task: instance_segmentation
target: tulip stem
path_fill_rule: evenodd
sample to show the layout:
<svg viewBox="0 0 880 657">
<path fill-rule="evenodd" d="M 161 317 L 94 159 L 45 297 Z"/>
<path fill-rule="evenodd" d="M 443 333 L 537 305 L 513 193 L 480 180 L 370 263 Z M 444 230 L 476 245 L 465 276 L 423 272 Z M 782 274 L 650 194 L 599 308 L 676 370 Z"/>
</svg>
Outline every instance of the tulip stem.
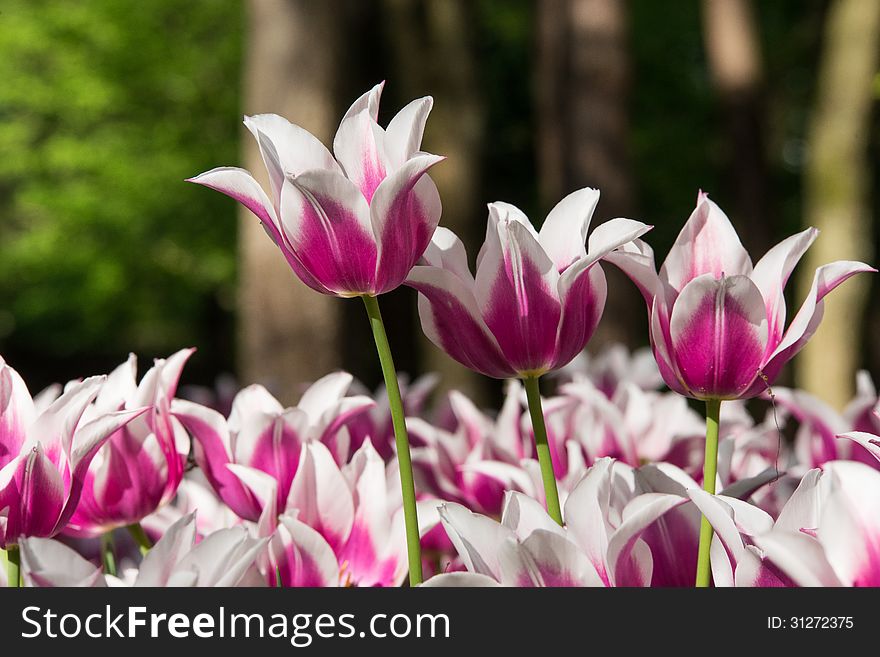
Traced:
<svg viewBox="0 0 880 657">
<path fill-rule="evenodd" d="M 559 525 L 563 525 L 563 520 L 559 500 L 556 481 L 543 413 L 539 384 L 539 377 L 525 377 L 523 380 L 527 396 L 536 447 L 542 478 L 547 510 L 549 514 Z"/>
<path fill-rule="evenodd" d="M 21 587 L 20 560 L 20 553 L 18 545 L 10 545 L 6 547 L 7 557 L 7 587 Z"/>
<path fill-rule="evenodd" d="M 392 418 L 399 469 L 403 506 L 409 568 L 409 584 L 414 587 L 422 582 L 422 571 L 420 541 L 415 490 L 408 437 L 405 420 L 405 414 L 393 359 L 377 298 L 373 296 L 362 295 L 370 322 L 380 362 L 386 388 Z"/>
<path fill-rule="evenodd" d="M 705 456 L 703 474 L 703 489 L 710 494 L 715 495 L 719 433 L 719 424 L 721 400 L 707 400 L 706 405 L 706 435 Z M 705 588 L 710 586 L 711 576 L 710 548 L 714 532 L 712 526 L 706 517 L 702 516 L 701 521 L 696 578 L 696 587 Z"/>
<path fill-rule="evenodd" d="M 103 565 L 105 574 L 115 576 L 117 575 L 117 569 L 115 555 L 115 545 L 112 530 L 101 535 L 101 552 Z"/>
<path fill-rule="evenodd" d="M 139 547 L 142 556 L 146 555 L 153 546 L 151 541 L 138 521 L 127 526 L 128 531 Z"/>
</svg>

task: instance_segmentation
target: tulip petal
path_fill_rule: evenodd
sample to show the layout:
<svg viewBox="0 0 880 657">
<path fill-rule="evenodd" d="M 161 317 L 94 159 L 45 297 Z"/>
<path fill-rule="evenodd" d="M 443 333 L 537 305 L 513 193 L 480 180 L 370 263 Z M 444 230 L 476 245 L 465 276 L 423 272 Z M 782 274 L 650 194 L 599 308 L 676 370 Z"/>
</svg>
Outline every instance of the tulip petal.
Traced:
<svg viewBox="0 0 880 657">
<path fill-rule="evenodd" d="M 336 464 L 330 451 L 320 442 L 304 443 L 298 469 L 291 485 L 286 508 L 298 510 L 300 519 L 321 533 L 335 549 L 341 548 L 349 536 L 354 520 L 354 504 L 350 490 L 344 476 Z"/>
<path fill-rule="evenodd" d="M 55 540 L 34 537 L 22 540 L 20 544 L 22 578 L 27 586 L 36 587 L 105 587 L 106 583 L 102 575 L 101 569 L 85 559 L 71 548 Z"/>
<path fill-rule="evenodd" d="M 605 586 L 610 586 L 611 582 L 606 565 L 606 555 L 611 528 L 607 520 L 605 510 L 610 506 L 611 485 L 610 481 L 614 460 L 607 458 L 602 458 L 595 463 L 571 492 L 565 502 L 564 515 L 568 530 L 575 542 L 584 550 Z"/>
<path fill-rule="evenodd" d="M 880 461 L 880 436 L 864 432 L 855 431 L 838 435 L 838 438 L 843 438 L 851 440 L 865 448 L 879 463 Z"/>
<path fill-rule="evenodd" d="M 386 82 L 382 81 L 363 94 L 353 102 L 347 111 L 342 120 L 352 117 L 365 110 L 374 121 L 378 121 L 378 115 L 381 96 L 385 83 Z"/>
<path fill-rule="evenodd" d="M 489 228 L 482 258 L 477 268 L 475 294 L 478 305 L 489 329 L 495 337 L 507 360 L 518 373 L 539 374 L 551 368 L 555 357 L 556 339 L 561 311 L 557 288 L 559 276 L 554 264 L 543 250 L 527 224 L 513 218 L 511 213 L 499 208 L 499 204 L 491 204 Z"/>
<path fill-rule="evenodd" d="M 418 305 L 422 328 L 429 340 L 453 358 L 467 367 L 494 378 L 507 378 L 516 374 L 506 361 L 495 338 L 490 332 L 481 316 L 471 288 L 451 271 L 429 266 L 416 266 L 411 271 L 406 281 L 407 285 L 414 288 L 420 293 Z"/>
<path fill-rule="evenodd" d="M 19 453 L 26 439 L 27 430 L 33 422 L 35 417 L 34 403 L 22 378 L 16 371 L 5 363 L 0 356 L 0 467 L 4 466 L 15 458 Z"/>
<path fill-rule="evenodd" d="M 58 469 L 46 455 L 41 444 L 37 443 L 20 462 L 16 475 L 17 485 L 20 495 L 20 508 L 19 529 L 21 536 L 50 537 L 57 533 L 56 525 L 64 507 L 65 496 L 64 483 Z M 7 535 L 7 541 L 14 537 Z"/>
<path fill-rule="evenodd" d="M 402 108 L 391 120 L 387 126 L 385 136 L 385 152 L 391 166 L 396 169 L 402 165 L 421 149 L 421 143 L 426 122 L 433 106 L 433 99 L 429 96 L 412 101 Z"/>
<path fill-rule="evenodd" d="M 335 587 L 339 585 L 339 565 L 332 548 L 319 532 L 297 519 L 296 514 L 282 516 L 279 520 L 279 527 L 270 544 L 272 567 L 267 574 L 270 585 L 277 586 L 275 565 L 281 576 L 281 585 L 287 587 Z"/>
<path fill-rule="evenodd" d="M 338 173 L 321 170 L 311 170 L 285 181 L 281 196 L 281 218 L 284 234 L 303 265 L 325 288 L 337 294 L 350 295 L 369 293 L 374 289 L 377 249 L 371 226 L 367 202 L 353 183 Z"/>
<path fill-rule="evenodd" d="M 670 334 L 676 361 L 684 383 L 692 395 L 701 399 L 733 399 L 745 392 L 756 378 L 767 343 L 767 321 L 765 307 L 760 293 L 750 279 L 744 276 L 723 277 L 719 280 L 709 273 L 694 279 L 684 287 L 673 308 L 670 323 Z"/>
<path fill-rule="evenodd" d="M 358 586 L 392 586 L 400 583 L 394 580 L 400 564 L 404 563 L 406 556 L 401 549 L 388 553 L 388 545 L 403 546 L 406 537 L 392 536 L 391 519 L 388 510 L 385 464 L 368 439 L 352 458 L 360 472 L 355 484 L 357 503 L 353 524 L 345 545 L 338 554 L 339 561 L 347 564 L 347 571 Z"/>
<path fill-rule="evenodd" d="M 227 467 L 232 461 L 229 432 L 226 421 L 221 414 L 214 410 L 185 400 L 175 399 L 171 408 L 173 414 L 193 436 L 193 451 L 196 462 L 219 497 L 240 517 L 255 522 L 261 513 L 253 495 Z"/>
<path fill-rule="evenodd" d="M 855 274 L 866 272 L 877 272 L 874 268 L 863 263 L 851 261 L 838 261 L 820 267 L 816 270 L 810 292 L 780 342 L 767 360 L 767 364 L 762 369 L 771 382 L 779 372 L 784 364 L 798 353 L 817 330 L 824 312 L 824 305 L 822 298 Z"/>
<path fill-rule="evenodd" d="M 786 309 L 783 291 L 794 268 L 818 235 L 816 228 L 809 228 L 799 233 L 789 237 L 775 246 L 756 264 L 751 277 L 760 291 L 765 302 L 769 324 L 769 344 L 776 345 L 781 341 L 785 327 Z"/>
<path fill-rule="evenodd" d="M 469 269 L 466 251 L 462 241 L 451 230 L 439 225 L 435 230 L 430 242 L 423 255 L 422 259 L 424 264 L 449 271 L 459 277 L 463 282 L 468 283 L 472 286 L 475 280 Z"/>
<path fill-rule="evenodd" d="M 607 557 L 608 568 L 615 586 L 648 586 L 652 581 L 652 573 L 644 570 L 632 555 L 635 545 L 645 531 L 663 515 L 688 502 L 688 499 L 675 495 L 656 493 L 648 493 L 639 496 L 627 505 L 624 515 L 624 520 L 611 537 L 608 544 Z M 675 544 L 696 542 L 696 534 L 693 536 L 681 535 L 673 537 Z"/>
<path fill-rule="evenodd" d="M 134 587 L 157 587 L 166 586 L 176 566 L 192 548 L 195 542 L 196 534 L 195 513 L 191 513 L 182 517 L 174 523 L 147 553 L 142 560 Z"/>
<path fill-rule="evenodd" d="M 588 187 L 574 192 L 563 198 L 548 214 L 539 232 L 539 242 L 541 246 L 554 263 L 560 273 L 574 262 L 586 256 L 587 252 L 585 243 L 591 220 L 600 196 L 599 191 Z"/>
<path fill-rule="evenodd" d="M 556 356 L 552 369 L 558 369 L 566 365 L 582 351 L 597 328 L 603 312 L 607 295 L 607 282 L 601 266 L 597 263 L 586 270 L 580 271 L 573 277 L 568 273 L 576 269 L 577 265 L 573 266 L 561 276 L 559 283 L 559 296 L 561 300 L 562 311 L 557 333 Z"/>
<path fill-rule="evenodd" d="M 803 533 L 798 533 L 781 530 L 775 530 L 767 534 L 755 538 L 756 545 L 762 550 L 764 557 L 797 585 L 804 587 L 838 587 L 842 584 L 831 567 L 819 542 L 814 538 Z"/>
<path fill-rule="evenodd" d="M 338 164 L 330 152 L 319 139 L 301 127 L 276 114 L 259 114 L 244 117 L 244 124 L 259 142 L 263 159 L 272 180 L 277 180 L 279 185 L 275 192 L 277 196 L 280 192 L 280 183 L 286 175 L 297 175 L 309 169 L 327 169 L 341 171 Z M 263 146 L 259 137 L 261 132 L 273 147 L 274 153 L 263 152 Z M 276 165 L 280 166 L 276 172 L 272 168 Z"/>
<path fill-rule="evenodd" d="M 501 524 L 512 531 L 520 541 L 524 540 L 537 530 L 558 534 L 559 536 L 566 537 L 565 532 L 548 514 L 542 505 L 533 498 L 518 492 L 506 491 Z"/>
<path fill-rule="evenodd" d="M 399 286 L 413 266 L 422 255 L 430 242 L 441 216 L 441 202 L 436 186 L 426 173 L 431 167 L 445 158 L 428 154 L 419 154 L 406 162 L 381 182 L 373 195 L 370 210 L 373 231 L 378 242 L 378 262 L 376 276 L 376 293 L 386 292 Z"/>
<path fill-rule="evenodd" d="M 387 174 L 386 165 L 388 161 L 384 146 L 385 139 L 384 132 L 366 109 L 343 119 L 335 136 L 333 146 L 335 156 L 344 169 L 346 177 L 354 183 L 368 203 L 372 200 L 374 193 Z"/>
<path fill-rule="evenodd" d="M 268 539 L 258 540 L 251 537 L 246 528 L 240 526 L 218 530 L 206 537 L 193 547 L 175 566 L 175 574 L 182 572 L 194 572 L 197 576 L 196 585 L 200 587 L 231 587 L 237 585 L 255 561 L 257 554 L 267 543 Z"/>
<path fill-rule="evenodd" d="M 869 466 L 855 461 L 836 461 L 825 465 L 825 476 L 833 479 L 833 490 L 824 502 L 816 537 L 822 545 L 829 562 L 842 582 L 851 586 L 874 587 L 880 586 L 880 472 Z"/>
<path fill-rule="evenodd" d="M 530 557 L 529 564 L 535 575 L 538 585 L 546 587 L 602 587 L 604 584 L 590 560 L 569 540 L 558 532 L 537 529 L 522 542 L 522 548 Z"/>
<path fill-rule="evenodd" d="M 436 575 L 427 580 L 420 585 L 421 588 L 438 588 L 445 587 L 460 588 L 483 587 L 497 587 L 501 586 L 498 582 L 490 577 L 485 575 L 467 572 L 450 572 Z"/>
<path fill-rule="evenodd" d="M 689 282 L 702 275 L 711 274 L 716 278 L 740 275 L 749 276 L 752 271 L 752 263 L 735 230 L 724 212 L 701 191 L 696 207 L 677 238 L 660 270 L 660 278 L 680 292 Z"/>
<path fill-rule="evenodd" d="M 509 529 L 486 517 L 473 513 L 461 505 L 452 503 L 445 503 L 439 506 L 440 519 L 446 532 L 468 570 L 473 573 L 486 575 L 500 581 L 501 575 L 501 562 L 498 548 L 506 541 L 515 541 L 515 537 Z"/>
<path fill-rule="evenodd" d="M 626 243 L 616 250 L 609 252 L 604 259 L 621 269 L 637 287 L 645 300 L 649 310 L 653 307 L 655 296 L 661 295 L 664 300 L 668 297 L 674 298 L 675 294 L 658 276 L 656 269 L 653 250 L 647 243 L 640 239 L 636 239 L 629 243 Z M 671 294 L 666 293 L 665 288 L 669 288 Z"/>
</svg>

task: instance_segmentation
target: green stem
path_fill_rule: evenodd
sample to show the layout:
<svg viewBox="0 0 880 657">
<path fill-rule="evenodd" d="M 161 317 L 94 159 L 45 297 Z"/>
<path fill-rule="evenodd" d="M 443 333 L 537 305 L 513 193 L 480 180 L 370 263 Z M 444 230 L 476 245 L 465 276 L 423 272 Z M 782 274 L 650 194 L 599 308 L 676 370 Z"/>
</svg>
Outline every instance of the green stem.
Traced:
<svg viewBox="0 0 880 657">
<path fill-rule="evenodd" d="M 142 555 L 146 555 L 152 547 L 152 543 L 140 524 L 137 522 L 126 526 L 129 532 L 139 547 Z"/>
<path fill-rule="evenodd" d="M 415 490 L 408 437 L 405 421 L 405 415 L 390 347 L 381 314 L 377 298 L 372 296 L 364 295 L 363 297 L 376 345 L 387 392 L 393 424 L 401 485 L 409 567 L 409 582 L 411 587 L 422 583 L 422 571 L 420 541 L 417 513 Z"/>
<path fill-rule="evenodd" d="M 20 559 L 20 552 L 17 545 L 10 545 L 6 547 L 7 555 L 7 587 L 21 587 Z"/>
<path fill-rule="evenodd" d="M 559 525 L 563 525 L 562 515 L 558 495 L 556 482 L 544 419 L 538 377 L 525 377 L 523 381 L 525 386 L 536 445 L 536 449 L 542 477 L 547 510 L 549 514 Z"/>
<path fill-rule="evenodd" d="M 101 552 L 103 565 L 105 574 L 117 576 L 117 569 L 115 555 L 115 545 L 112 530 L 101 535 Z"/>
<path fill-rule="evenodd" d="M 703 489 L 714 496 L 716 480 L 720 414 L 721 400 L 707 400 L 706 405 L 706 434 L 705 457 L 703 473 Z M 707 518 L 703 516 L 701 521 L 696 580 L 696 587 L 703 588 L 710 586 L 711 578 L 710 548 L 713 535 L 713 529 Z"/>
</svg>

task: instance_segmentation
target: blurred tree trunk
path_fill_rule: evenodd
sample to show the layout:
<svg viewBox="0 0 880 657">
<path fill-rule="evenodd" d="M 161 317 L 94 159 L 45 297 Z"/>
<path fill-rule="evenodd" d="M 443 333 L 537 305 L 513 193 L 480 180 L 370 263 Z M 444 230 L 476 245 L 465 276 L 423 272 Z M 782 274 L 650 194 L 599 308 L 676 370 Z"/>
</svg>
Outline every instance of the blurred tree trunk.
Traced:
<svg viewBox="0 0 880 657">
<path fill-rule="evenodd" d="M 469 254 L 474 255 L 484 236 L 486 199 L 482 196 L 483 160 L 486 144 L 486 109 L 479 81 L 479 70 L 474 45 L 476 37 L 474 28 L 476 8 L 471 0 L 384 0 L 396 75 L 402 82 L 401 94 L 406 100 L 428 94 L 435 96 L 435 103 L 427 125 L 423 149 L 448 156 L 448 161 L 432 169 L 431 176 L 438 186 L 443 205 L 441 224 L 455 232 L 466 244 Z M 458 389 L 481 403 L 487 400 L 487 381 L 454 361 L 422 337 L 420 350 L 422 369 L 440 373 L 442 389 Z M 416 331 L 422 336 L 416 319 Z"/>
<path fill-rule="evenodd" d="M 537 4 L 536 100 L 538 131 L 537 152 L 543 208 L 548 210 L 565 195 L 584 186 L 599 188 L 601 195 L 592 226 L 617 216 L 631 216 L 634 209 L 634 186 L 629 150 L 629 116 L 630 62 L 628 23 L 628 3 L 622 0 L 540 0 Z M 610 292 L 604 317 L 591 343 L 592 351 L 613 342 L 622 342 L 632 347 L 645 342 L 646 328 L 630 319 L 642 312 L 639 294 L 615 267 L 605 267 Z"/>
<path fill-rule="evenodd" d="M 818 93 L 808 133 L 808 158 L 805 182 L 805 223 L 819 228 L 823 233 L 807 254 L 798 278 L 799 298 L 803 298 L 811 286 L 814 268 L 837 259 L 871 261 L 871 215 L 869 203 L 870 162 L 867 153 L 880 34 L 880 3 L 860 0 L 836 0 L 830 6 L 824 33 L 824 48 L 819 68 Z M 860 363 L 862 337 L 860 329 L 870 282 L 868 277 L 860 276 L 848 281 L 828 297 L 823 323 L 797 362 L 797 379 L 800 386 L 815 394 L 840 409 L 852 396 L 856 371 Z"/>
<path fill-rule="evenodd" d="M 771 245 L 774 237 L 768 211 L 768 171 L 765 147 L 764 117 L 765 113 L 763 85 L 761 48 L 751 0 L 703 0 L 703 34 L 711 76 L 722 106 L 726 128 L 725 160 L 726 178 L 731 186 L 731 213 L 750 252 L 762 255 Z"/>
<path fill-rule="evenodd" d="M 341 365 L 341 356 L 337 345 L 339 300 L 313 292 L 298 280 L 275 245 L 267 236 L 253 215 L 243 209 L 240 230 L 239 337 L 239 371 L 244 383 L 259 382 L 265 384 L 287 404 L 297 399 L 303 383 L 314 380 Z M 298 0 L 249 0 L 248 5 L 248 32 L 244 82 L 244 111 L 248 114 L 272 112 L 284 116 L 309 130 L 326 143 L 330 143 L 337 115 L 333 83 L 339 73 L 333 3 Z M 265 170 L 255 140 L 243 130 L 244 164 L 268 190 Z"/>
</svg>

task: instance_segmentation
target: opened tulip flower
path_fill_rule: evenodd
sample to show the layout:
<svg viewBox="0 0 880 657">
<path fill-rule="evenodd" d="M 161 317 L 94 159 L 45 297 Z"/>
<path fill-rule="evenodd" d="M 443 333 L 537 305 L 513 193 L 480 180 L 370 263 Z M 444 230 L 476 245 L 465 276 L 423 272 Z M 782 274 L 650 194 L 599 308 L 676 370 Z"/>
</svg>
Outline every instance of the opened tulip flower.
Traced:
<svg viewBox="0 0 880 657">
<path fill-rule="evenodd" d="M 112 433 L 148 409 L 140 408 L 100 414 L 88 421 L 83 421 L 83 414 L 102 388 L 106 377 L 93 377 L 69 384 L 65 392 L 38 415 L 26 386 L 17 372 L 0 359 L 0 484 L 0 545 L 8 551 L 10 570 L 9 585 L 17 586 L 19 580 L 17 542 L 26 537 L 53 537 L 64 529 L 76 509 L 90 463 L 102 445 Z"/>
<path fill-rule="evenodd" d="M 86 475 L 80 502 L 65 530 L 66 534 L 77 536 L 103 536 L 105 562 L 112 575 L 114 568 L 112 537 L 107 534 L 117 527 L 132 526 L 136 536 L 141 537 L 141 532 L 134 528 L 140 521 L 166 503 L 174 496 L 184 474 L 189 447 L 189 439 L 184 429 L 170 413 L 170 407 L 184 365 L 194 350 L 186 348 L 165 359 L 158 359 L 138 385 L 136 381 L 136 359 L 133 355 L 109 375 L 96 400 L 86 411 L 86 416 L 111 411 L 148 407 L 149 412 L 114 432 L 95 457 Z"/>
<path fill-rule="evenodd" d="M 345 424 L 372 408 L 375 402 L 363 395 L 345 396 L 353 378 L 349 373 L 338 372 L 324 377 L 312 385 L 303 395 L 297 406 L 286 409 L 262 386 L 251 385 L 235 396 L 229 420 L 214 410 L 186 400 L 173 400 L 172 413 L 193 436 L 195 460 L 220 498 L 244 520 L 258 521 L 264 507 L 230 469 L 230 465 L 243 466 L 264 472 L 277 482 L 276 508 L 283 511 L 293 481 L 298 469 L 303 445 L 312 439 L 333 447 L 337 462 L 349 460 Z"/>
<path fill-rule="evenodd" d="M 402 402 L 377 296 L 399 287 L 428 245 L 442 213 L 439 194 L 427 171 L 444 158 L 420 151 L 425 124 L 434 101 L 429 97 L 414 100 L 402 109 L 384 129 L 377 122 L 383 82 L 356 100 L 343 117 L 333 142 L 333 154 L 309 132 L 272 113 L 245 118 L 245 124 L 257 141 L 269 176 L 270 194 L 266 193 L 247 170 L 223 166 L 189 179 L 238 200 L 258 217 L 266 231 L 282 252 L 292 270 L 306 285 L 321 293 L 342 297 L 361 297 L 365 303 L 385 379 L 392 416 L 407 522 L 407 539 L 410 550 L 410 576 L 413 586 L 421 581 L 415 495 Z"/>
<path fill-rule="evenodd" d="M 658 273 L 650 246 L 639 241 L 607 258 L 625 272 L 639 288 L 648 305 L 650 336 L 656 360 L 665 381 L 672 390 L 707 403 L 707 437 L 704 485 L 707 491 L 714 494 L 720 401 L 753 397 L 767 390 L 784 365 L 800 351 L 819 326 L 824 310 L 823 297 L 856 273 L 877 271 L 863 262 L 839 261 L 817 268 L 809 295 L 787 329 L 784 288 L 796 264 L 819 234 L 813 227 L 779 242 L 754 267 L 727 215 L 701 191 L 695 208 Z M 704 517 L 698 585 L 709 585 L 709 543 L 713 530 Z"/>
<path fill-rule="evenodd" d="M 561 524 L 561 515 L 540 400 L 538 378 L 545 373 L 563 367 L 582 351 L 601 319 L 606 297 L 606 280 L 599 261 L 614 250 L 648 231 L 650 226 L 628 219 L 614 219 L 599 226 L 589 238 L 589 249 L 584 246 L 592 215 L 599 198 L 599 191 L 586 187 L 567 196 L 549 213 L 539 233 L 521 211 L 508 203 L 490 203 L 486 239 L 477 258 L 476 277 L 470 273 L 463 244 L 450 230 L 438 228 L 424 256 L 424 264 L 414 267 L 406 283 L 420 292 L 419 311 L 423 330 L 430 340 L 463 365 L 494 378 L 522 377 L 527 391 L 547 503 L 551 515 Z"/>
</svg>

